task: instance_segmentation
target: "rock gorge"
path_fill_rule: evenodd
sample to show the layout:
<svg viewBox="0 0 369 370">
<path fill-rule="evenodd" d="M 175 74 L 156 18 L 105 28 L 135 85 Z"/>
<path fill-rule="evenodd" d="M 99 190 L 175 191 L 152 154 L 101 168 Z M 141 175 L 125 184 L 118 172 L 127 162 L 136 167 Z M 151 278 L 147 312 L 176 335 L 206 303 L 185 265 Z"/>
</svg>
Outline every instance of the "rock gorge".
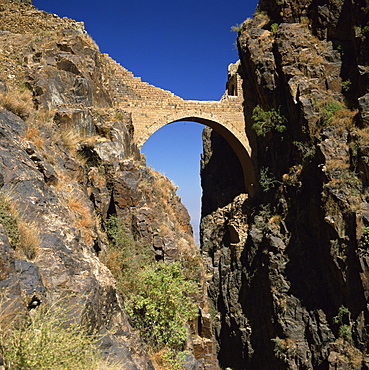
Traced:
<svg viewBox="0 0 369 370">
<path fill-rule="evenodd" d="M 190 369 L 218 368 L 206 293 L 203 267 L 198 248 L 194 242 L 188 213 L 177 195 L 175 186 L 163 176 L 148 168 L 133 139 L 134 128 L 129 113 L 119 108 L 120 99 L 128 99 L 133 92 L 116 75 L 129 73 L 109 57 L 100 53 L 98 48 L 85 31 L 82 23 L 37 10 L 27 2 L 2 1 L 0 5 L 1 126 L 0 205 L 1 228 L 0 285 L 5 291 L 12 310 L 31 314 L 34 306 L 51 305 L 66 298 L 73 309 L 71 314 L 77 324 L 89 323 L 97 334 L 100 351 L 121 369 L 154 369 L 155 362 L 137 331 L 133 330 L 124 307 L 126 298 L 116 288 L 124 282 L 117 282 L 109 269 L 119 268 L 120 254 L 109 253 L 108 221 L 110 216 L 115 216 L 124 227 L 124 242 L 134 249 L 129 257 L 135 256 L 135 250 L 145 246 L 152 261 L 180 261 L 192 279 L 198 283 L 199 289 L 195 297 L 199 312 L 197 318 L 190 323 L 188 331 L 186 366 Z M 1 304 L 1 314 L 8 313 Z"/>
<path fill-rule="evenodd" d="M 240 167 L 232 152 L 215 132 L 204 132 L 204 154 L 202 163 L 203 187 L 202 249 L 209 276 L 209 296 L 216 310 L 214 325 L 218 344 L 220 366 L 236 369 L 368 369 L 368 334 L 367 245 L 366 240 L 368 221 L 367 133 L 368 63 L 368 1 L 265 1 L 261 0 L 253 19 L 246 20 L 239 28 L 237 41 L 240 58 L 240 73 L 243 80 L 244 108 L 256 175 L 259 179 L 259 187 L 254 198 L 244 193 Z M 277 130 L 276 121 L 283 121 L 284 129 Z M 261 125 L 267 125 L 268 129 L 263 131 Z"/>
<path fill-rule="evenodd" d="M 131 116 L 120 103 L 143 98 L 123 78 L 128 72 L 99 50 L 79 22 L 37 10 L 27 1 L 3 1 L 0 5 L 0 90 L 1 94 L 0 127 L 0 183 L 1 187 L 0 266 L 0 287 L 5 288 L 17 310 L 27 315 L 35 301 L 38 305 L 55 302 L 67 293 L 74 293 L 71 299 L 78 309 L 72 314 L 77 322 L 88 320 L 101 337 L 99 346 L 105 355 L 118 361 L 121 369 L 152 369 L 157 367 L 144 342 L 133 328 L 124 308 L 125 298 L 117 289 L 118 283 L 109 269 L 107 223 L 112 214 L 121 220 L 132 245 L 148 245 L 153 261 L 179 261 L 189 269 L 199 288 L 196 298 L 199 314 L 188 326 L 186 369 L 365 369 L 369 368 L 368 345 L 369 207 L 368 203 L 369 31 L 369 2 L 362 0 L 261 0 L 253 18 L 247 20 L 239 27 L 237 40 L 240 62 L 230 68 L 229 89 L 235 72 L 242 83 L 245 132 L 251 147 L 251 160 L 255 178 L 253 194 L 249 194 L 244 180 L 244 166 L 224 138 L 208 127 L 203 132 L 204 149 L 201 166 L 202 187 L 201 256 L 194 243 L 188 214 L 169 180 L 147 168 L 135 141 Z M 10 207 L 16 216 L 21 241 L 17 242 L 9 223 Z"/>
</svg>

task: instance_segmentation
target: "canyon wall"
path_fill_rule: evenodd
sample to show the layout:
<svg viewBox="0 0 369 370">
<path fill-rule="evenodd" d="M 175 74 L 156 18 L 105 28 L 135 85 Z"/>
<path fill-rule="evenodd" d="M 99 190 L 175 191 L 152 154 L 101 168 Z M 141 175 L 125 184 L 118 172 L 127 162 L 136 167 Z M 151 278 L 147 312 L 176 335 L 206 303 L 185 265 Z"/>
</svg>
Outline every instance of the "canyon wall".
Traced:
<svg viewBox="0 0 369 370">
<path fill-rule="evenodd" d="M 204 279 L 204 271 L 198 249 L 194 242 L 188 213 L 176 193 L 176 187 L 165 177 L 148 168 L 133 139 L 134 130 L 130 114 L 119 107 L 121 99 L 130 99 L 134 92 L 118 78 L 127 71 L 108 56 L 100 53 L 97 46 L 85 31 L 82 23 L 37 10 L 27 1 L 14 2 L 2 1 L 0 5 L 0 188 L 0 286 L 1 290 L 0 317 L 2 321 L 6 302 L 12 302 L 12 310 L 31 316 L 34 309 L 67 301 L 72 310 L 70 319 L 78 324 L 88 323 L 99 339 L 98 346 L 104 356 L 115 363 L 118 369 L 152 369 L 159 367 L 140 335 L 131 325 L 131 321 L 125 310 L 125 297 L 118 287 L 126 282 L 115 279 L 114 270 L 119 270 L 126 261 L 118 251 L 110 249 L 109 221 L 113 215 L 124 230 L 123 241 L 132 265 L 137 257 L 144 258 L 151 263 L 180 261 L 188 279 L 195 282 L 198 288 L 194 297 L 199 314 L 188 324 L 185 365 L 187 369 L 218 369 Z"/>
<path fill-rule="evenodd" d="M 209 128 L 204 129 L 204 150 L 201 169 L 203 192 L 201 235 L 202 262 L 194 243 L 188 215 L 169 180 L 146 167 L 135 142 L 131 115 L 121 108 L 121 102 L 137 99 L 136 92 L 119 77 L 128 73 L 107 55 L 101 54 L 81 23 L 34 9 L 27 1 L 3 1 L 0 5 L 0 152 L 0 218 L 0 284 L 19 312 L 30 315 L 35 308 L 67 297 L 75 309 L 73 317 L 76 322 L 88 321 L 101 337 L 99 346 L 107 357 L 117 360 L 121 369 L 150 369 L 158 367 L 125 311 L 125 297 L 117 290 L 120 283 L 112 274 L 116 262 L 109 254 L 109 217 L 118 217 L 133 253 L 144 245 L 152 261 L 181 262 L 199 288 L 195 298 L 199 314 L 188 326 L 187 355 L 185 365 L 187 369 L 218 369 L 216 350 L 221 367 L 235 369 L 365 369 L 369 368 L 368 347 L 368 279 L 369 253 L 368 157 L 369 119 L 368 65 L 369 5 L 364 1 L 261 0 L 254 16 L 239 27 L 237 39 L 240 61 L 238 68 L 244 98 L 245 132 L 250 143 L 256 182 L 253 194 L 247 194 L 242 164 L 224 139 Z"/>
<path fill-rule="evenodd" d="M 239 28 L 237 41 L 241 64 L 239 72 L 243 80 L 244 108 L 247 134 L 253 151 L 252 158 L 258 183 L 255 196 L 251 197 L 244 191 L 240 165 L 224 141 L 213 132 L 205 132 L 202 166 L 203 206 L 201 229 L 202 250 L 209 278 L 209 295 L 213 305 L 213 315 L 220 365 L 234 369 L 366 369 L 369 365 L 368 350 L 368 209 L 368 70 L 368 3 L 364 1 L 293 1 L 261 0 L 253 18 L 245 21 Z"/>
</svg>

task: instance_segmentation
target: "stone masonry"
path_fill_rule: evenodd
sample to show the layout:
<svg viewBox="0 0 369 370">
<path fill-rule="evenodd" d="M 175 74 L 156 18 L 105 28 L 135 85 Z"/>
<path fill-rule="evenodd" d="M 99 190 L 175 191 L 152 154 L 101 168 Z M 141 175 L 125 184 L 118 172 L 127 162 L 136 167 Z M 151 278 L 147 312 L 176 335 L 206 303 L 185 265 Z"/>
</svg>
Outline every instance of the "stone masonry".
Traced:
<svg viewBox="0 0 369 370">
<path fill-rule="evenodd" d="M 251 148 L 246 134 L 243 107 L 242 81 L 238 72 L 239 62 L 232 64 L 228 67 L 228 80 L 226 90 L 222 97 L 219 101 L 205 101 L 185 100 L 170 92 L 141 81 L 141 78 L 137 77 L 117 63 L 113 62 L 110 58 L 106 56 L 110 68 L 114 68 L 114 78 L 109 81 L 110 91 L 114 91 L 115 104 L 131 114 L 134 128 L 134 139 L 140 149 L 150 136 L 162 127 L 173 122 L 184 121 L 191 121 L 200 123 L 208 126 L 215 130 L 223 136 L 231 146 L 237 155 L 243 168 L 246 186 L 250 194 L 253 194 L 254 174 L 251 162 Z"/>
</svg>

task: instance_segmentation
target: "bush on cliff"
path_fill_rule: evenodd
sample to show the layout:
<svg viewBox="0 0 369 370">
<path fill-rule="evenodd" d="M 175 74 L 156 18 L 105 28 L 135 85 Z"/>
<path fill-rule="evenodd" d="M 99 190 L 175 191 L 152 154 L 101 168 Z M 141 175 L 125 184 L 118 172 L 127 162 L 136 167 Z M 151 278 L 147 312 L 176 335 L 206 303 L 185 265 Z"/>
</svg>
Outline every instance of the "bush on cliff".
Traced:
<svg viewBox="0 0 369 370">
<path fill-rule="evenodd" d="M 280 133 L 286 130 L 285 124 L 286 120 L 284 116 L 281 115 L 279 109 L 278 111 L 273 108 L 268 111 L 266 111 L 258 105 L 253 109 L 251 118 L 255 121 L 252 126 L 258 136 L 265 136 L 269 131 L 274 130 Z"/>
<path fill-rule="evenodd" d="M 114 370 L 112 366 L 104 362 L 99 356 L 97 349 L 95 336 L 91 335 L 89 326 L 70 322 L 75 306 L 69 307 L 67 302 L 60 301 L 50 307 L 44 304 L 37 308 L 31 310 L 32 315 L 27 315 L 23 313 L 17 313 L 16 302 L 7 297 L 7 291 L 3 290 L 0 294 L 0 353 L 3 358 L 5 369 L 37 370 L 67 370 L 72 368 L 76 370 L 105 369 Z"/>
<path fill-rule="evenodd" d="M 194 296 L 198 290 L 197 283 L 186 278 L 184 269 L 181 262 L 168 263 L 155 261 L 153 253 L 149 247 L 139 243 L 132 238 L 129 233 L 116 216 L 110 216 L 107 222 L 107 232 L 110 242 L 104 261 L 110 269 L 118 282 L 118 286 L 125 299 L 125 307 L 131 319 L 132 325 L 137 328 L 153 352 L 160 355 L 160 362 L 165 364 L 166 368 L 175 369 L 181 369 L 185 355 L 183 346 L 187 336 L 187 322 L 195 317 L 197 312 Z"/>
<path fill-rule="evenodd" d="M 196 288 L 193 283 L 184 278 L 180 263 L 176 262 L 169 264 L 162 262 L 146 267 L 142 270 L 137 273 L 136 291 L 130 294 L 126 302 L 126 308 L 132 319 L 134 326 L 138 328 L 147 342 L 159 348 L 164 344 L 172 348 L 181 349 L 187 335 L 186 323 L 196 315 L 197 309 L 193 299 L 188 295 L 196 293 Z"/>
</svg>

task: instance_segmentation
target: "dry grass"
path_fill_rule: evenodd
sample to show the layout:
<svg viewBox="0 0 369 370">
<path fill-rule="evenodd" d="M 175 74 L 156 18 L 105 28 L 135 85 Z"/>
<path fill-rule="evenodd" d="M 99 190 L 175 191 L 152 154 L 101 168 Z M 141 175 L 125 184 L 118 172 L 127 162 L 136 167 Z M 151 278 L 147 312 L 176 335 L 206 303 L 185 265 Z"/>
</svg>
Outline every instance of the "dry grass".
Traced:
<svg viewBox="0 0 369 370">
<path fill-rule="evenodd" d="M 185 358 L 186 351 L 182 352 L 174 351 L 167 347 L 165 347 L 154 353 L 149 353 L 154 369 L 157 370 L 182 370 Z"/>
<path fill-rule="evenodd" d="M 6 369 L 43 369 L 66 370 L 72 367 L 76 370 L 116 370 L 120 368 L 118 363 L 103 359 L 97 348 L 97 339 L 96 332 L 91 330 L 87 325 L 78 324 L 73 322 L 73 316 L 80 307 L 75 304 L 71 305 L 69 297 L 60 300 L 51 305 L 44 303 L 32 311 L 32 315 L 26 316 L 23 303 L 20 298 L 16 299 L 9 297 L 10 288 L 0 290 L 0 346 Z"/>
<path fill-rule="evenodd" d="M 63 169 L 59 168 L 55 168 L 58 180 L 54 187 L 56 193 L 61 202 L 70 212 L 75 228 L 81 230 L 82 236 L 87 244 L 91 244 L 95 240 L 96 234 L 96 217 L 92 209 L 88 205 L 88 199 L 83 192 L 79 183 L 67 172 Z"/>
<path fill-rule="evenodd" d="M 81 138 L 80 136 L 74 129 L 70 128 L 71 129 L 64 130 L 61 132 L 61 136 L 63 143 L 67 149 L 68 149 L 72 156 L 76 154 L 78 150 L 79 144 L 81 142 Z"/>
<path fill-rule="evenodd" d="M 169 219 L 173 223 L 174 229 L 179 231 L 188 232 L 186 225 L 181 223 L 179 219 L 179 216 L 175 207 L 176 201 L 172 202 L 176 196 L 177 186 L 165 176 L 153 170 L 151 170 L 152 175 L 154 179 L 154 183 L 151 185 L 154 190 L 154 194 L 158 199 L 158 200 L 163 206 L 163 210 L 168 223 Z M 163 227 L 163 230 L 168 231 L 169 227 Z"/>
<path fill-rule="evenodd" d="M 103 169 L 95 167 L 92 167 L 89 172 L 88 174 L 89 178 L 93 185 L 100 189 L 103 189 L 107 184 L 106 178 L 103 172 Z"/>
<path fill-rule="evenodd" d="M 170 220 L 167 220 L 167 222 L 163 223 L 160 224 L 160 229 L 161 235 L 168 235 L 172 233 L 173 233 L 173 229 L 170 224 L 169 226 Z"/>
<path fill-rule="evenodd" d="M 75 159 L 83 166 L 85 166 L 87 163 L 89 159 L 88 155 L 87 155 L 80 151 L 76 151 L 76 153 L 74 155 L 74 159 Z"/>
<path fill-rule="evenodd" d="M 154 179 L 155 177 L 155 184 L 157 189 L 158 189 L 161 200 L 165 200 L 167 202 L 173 198 L 175 196 L 177 188 L 172 181 L 171 181 L 166 177 L 163 175 L 152 170 Z"/>
<path fill-rule="evenodd" d="M 72 180 L 73 181 L 70 175 L 66 173 L 64 169 L 61 169 L 57 167 L 55 169 L 57 175 L 58 181 L 58 182 L 54 187 L 56 192 L 59 193 L 63 192 L 65 190 L 69 189 L 72 184 Z"/>
<path fill-rule="evenodd" d="M 358 110 L 352 110 L 346 107 L 343 103 L 333 99 L 329 97 L 325 98 L 327 99 L 322 99 L 314 103 L 315 108 L 318 112 L 321 122 L 325 125 L 330 125 L 342 131 L 344 131 L 354 126 L 354 118 L 357 114 Z"/>
<path fill-rule="evenodd" d="M 122 275 L 121 253 L 122 252 L 117 249 L 110 248 L 108 252 L 103 254 L 101 257 L 99 256 L 104 264 L 107 266 L 115 278 L 116 278 Z"/>
<path fill-rule="evenodd" d="M 335 342 L 331 344 L 331 352 L 335 351 L 338 355 L 338 359 L 341 363 L 344 362 L 349 363 L 349 367 L 354 370 L 358 370 L 362 368 L 363 360 L 363 355 L 360 350 L 355 347 L 349 342 L 339 337 Z"/>
<path fill-rule="evenodd" d="M 20 258 L 25 258 L 32 260 L 36 257 L 39 251 L 41 243 L 38 227 L 34 221 L 29 221 L 24 215 L 28 212 L 26 210 L 21 213 L 18 209 L 13 195 L 1 193 L 0 198 L 0 206 L 1 210 L 0 215 L 0 221 L 3 225 L 8 236 L 11 244 L 15 251 L 16 256 Z"/>
<path fill-rule="evenodd" d="M 357 115 L 358 111 L 356 110 L 351 110 L 347 108 L 343 107 L 343 108 L 337 111 L 334 117 L 334 121 L 333 122 L 335 126 L 341 130 L 341 132 L 346 131 L 354 126 L 354 117 Z"/>
<path fill-rule="evenodd" d="M 16 91 L 4 93 L 0 95 L 0 103 L 3 108 L 8 110 L 15 114 L 24 120 L 28 118 L 33 108 L 32 95 L 29 90 L 25 90 L 21 92 Z"/>
<path fill-rule="evenodd" d="M 269 221 L 271 223 L 279 225 L 282 221 L 283 220 L 281 215 L 275 215 L 271 217 Z"/>
<path fill-rule="evenodd" d="M 19 246 L 20 248 L 15 250 L 21 255 L 25 256 L 28 260 L 34 260 L 39 252 L 41 241 L 39 235 L 39 231 L 38 231 L 36 223 L 34 222 L 25 221 L 24 219 L 20 218 L 18 221 L 18 228 L 20 235 Z"/>
<path fill-rule="evenodd" d="M 86 155 L 81 152 L 81 147 L 88 147 L 93 148 L 96 142 L 104 142 L 109 140 L 99 136 L 92 136 L 87 138 L 78 133 L 74 128 L 70 128 L 61 131 L 61 138 L 63 143 L 68 150 L 71 156 L 72 156 L 83 165 L 85 165 L 89 159 Z"/>
<path fill-rule="evenodd" d="M 40 132 L 40 127 L 36 124 L 28 124 L 27 128 L 24 134 L 24 139 L 32 142 L 36 147 L 43 149 L 45 144 L 45 139 L 41 131 Z"/>
<path fill-rule="evenodd" d="M 160 351 L 153 354 L 150 357 L 155 370 L 166 370 L 170 369 L 167 364 L 163 356 L 165 356 L 167 351 L 165 348 L 161 350 Z"/>
<path fill-rule="evenodd" d="M 365 128 L 357 131 L 356 134 L 358 142 L 361 145 L 367 145 L 369 142 L 369 127 L 367 127 Z"/>
<path fill-rule="evenodd" d="M 326 162 L 326 166 L 329 171 L 345 171 L 349 169 L 350 168 L 350 164 L 349 162 L 339 158 L 334 158 L 332 159 L 328 159 Z"/>
<path fill-rule="evenodd" d="M 67 207 L 71 210 L 74 217 L 75 225 L 77 228 L 81 230 L 83 238 L 85 239 L 86 243 L 90 244 L 94 241 L 95 235 L 95 220 L 91 210 L 87 205 L 81 198 L 76 195 L 71 193 L 67 193 Z"/>
</svg>

